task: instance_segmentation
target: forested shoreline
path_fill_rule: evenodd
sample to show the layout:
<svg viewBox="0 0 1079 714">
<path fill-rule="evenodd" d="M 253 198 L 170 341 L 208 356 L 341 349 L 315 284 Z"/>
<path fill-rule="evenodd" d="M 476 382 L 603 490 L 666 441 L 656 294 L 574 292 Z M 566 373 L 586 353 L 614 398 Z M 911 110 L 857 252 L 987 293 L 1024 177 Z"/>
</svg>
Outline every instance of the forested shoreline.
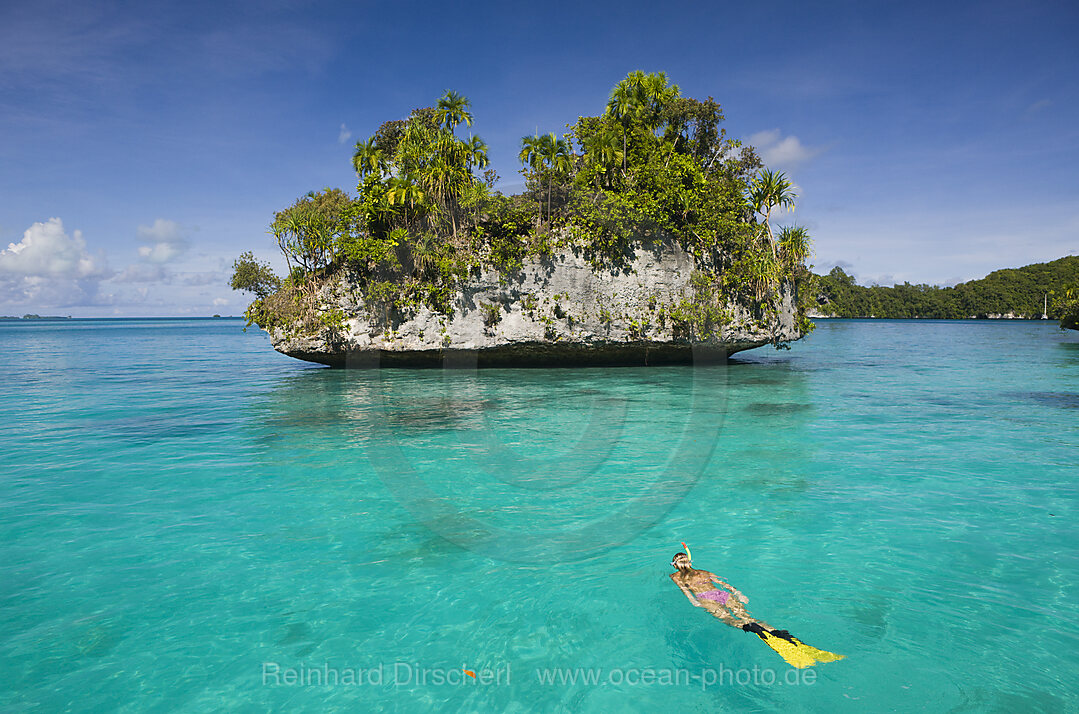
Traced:
<svg viewBox="0 0 1079 714">
<path fill-rule="evenodd" d="M 1038 319 L 1045 313 L 1050 319 L 1060 319 L 1063 327 L 1076 328 L 1079 317 L 1079 256 L 1069 256 L 1054 261 L 994 271 L 984 278 L 946 287 L 904 283 L 889 287 L 858 285 L 853 277 L 837 267 L 825 275 L 814 275 L 812 282 L 816 301 L 816 313 L 822 316 L 854 318 L 891 318 L 961 319 L 1003 317 Z"/>
</svg>

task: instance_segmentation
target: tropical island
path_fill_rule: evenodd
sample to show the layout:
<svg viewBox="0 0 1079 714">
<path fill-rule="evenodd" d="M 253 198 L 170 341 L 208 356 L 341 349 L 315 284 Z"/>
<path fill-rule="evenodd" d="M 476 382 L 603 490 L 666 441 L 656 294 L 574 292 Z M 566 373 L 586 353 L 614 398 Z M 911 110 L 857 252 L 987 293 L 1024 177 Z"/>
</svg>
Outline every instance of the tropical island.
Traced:
<svg viewBox="0 0 1079 714">
<path fill-rule="evenodd" d="M 890 287 L 857 285 L 854 278 L 837 266 L 826 275 L 813 275 L 811 281 L 817 304 L 811 308 L 813 316 L 826 317 L 905 319 L 912 318 L 941 319 L 1059 319 L 1063 328 L 1079 329 L 1079 256 L 1069 256 L 1054 261 L 995 271 L 983 278 L 947 287 L 904 284 Z"/>
<path fill-rule="evenodd" d="M 309 193 L 276 214 L 270 229 L 289 269 L 283 279 L 248 252 L 235 261 L 231 287 L 254 294 L 245 318 L 270 333 L 275 349 L 294 357 L 342 367 L 377 356 L 382 365 L 433 365 L 457 353 L 474 356 L 478 364 L 649 364 L 692 361 L 768 344 L 783 346 L 809 331 L 809 235 L 802 226 L 772 227 L 772 215 L 795 204 L 792 185 L 782 173 L 766 170 L 754 149 L 726 136 L 721 107 L 714 99 L 685 98 L 663 73 L 634 72 L 615 86 L 601 116 L 582 116 L 563 133 L 525 136 L 519 149 L 526 191 L 509 197 L 494 189 L 498 176 L 488 166 L 487 145 L 474 133 L 469 100 L 448 90 L 433 107 L 416 108 L 405 118 L 385 122 L 370 138 L 357 142 L 353 162 L 358 178 L 355 196 L 335 187 Z"/>
</svg>

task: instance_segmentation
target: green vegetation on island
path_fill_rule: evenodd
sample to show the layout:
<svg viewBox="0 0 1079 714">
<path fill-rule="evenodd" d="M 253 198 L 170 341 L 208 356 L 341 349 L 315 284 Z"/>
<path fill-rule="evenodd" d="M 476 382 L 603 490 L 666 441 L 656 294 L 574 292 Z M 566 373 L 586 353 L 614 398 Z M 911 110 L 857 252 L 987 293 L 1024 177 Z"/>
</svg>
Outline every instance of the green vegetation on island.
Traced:
<svg viewBox="0 0 1079 714">
<path fill-rule="evenodd" d="M 458 288 L 481 269 L 494 268 L 507 277 L 525 262 L 566 248 L 581 252 L 596 270 L 623 268 L 637 247 L 662 240 L 676 240 L 695 260 L 693 297 L 671 304 L 665 316 L 673 334 L 711 335 L 729 318 L 722 306 L 734 301 L 748 306 L 760 321 L 776 316 L 783 294 L 809 295 L 798 287 L 808 279 L 809 236 L 802 227 L 772 228 L 774 213 L 794 206 L 795 193 L 785 175 L 764 169 L 754 149 L 726 137 L 720 105 L 710 97 L 704 101 L 686 97 L 662 74 L 633 73 L 614 87 L 603 114 L 581 117 L 561 135 L 550 133 L 523 137 L 519 155 L 527 189 L 509 197 L 493 189 L 499 177 L 488 166 L 487 145 L 474 133 L 469 100 L 450 90 L 432 107 L 414 109 L 406 118 L 383 123 L 371 137 L 357 142 L 352 162 L 359 178 L 355 196 L 335 187 L 309 193 L 277 213 L 270 228 L 290 270 L 282 280 L 247 252 L 236 261 L 231 287 L 255 294 L 246 318 L 262 327 L 304 331 L 341 326 L 344 315 L 317 302 L 320 288 L 346 270 L 374 319 L 404 319 L 423 306 L 443 315 L 452 313 Z M 803 304 L 798 306 L 799 328 L 810 329 Z"/>
<path fill-rule="evenodd" d="M 1075 327 L 1079 310 L 1079 290 L 1069 286 L 1079 285 L 1079 256 L 1069 256 L 1050 262 L 994 271 L 984 278 L 946 287 L 904 284 L 890 287 L 857 285 L 853 278 L 838 267 L 826 275 L 814 275 L 813 291 L 817 297 L 816 311 L 821 314 L 842 317 L 956 319 L 1006 317 L 1037 319 L 1047 310 L 1048 317 L 1061 320 L 1062 327 Z"/>
<path fill-rule="evenodd" d="M 1062 329 L 1079 330 L 1079 280 L 1070 286 L 1060 291 L 1055 297 L 1052 308 L 1059 319 Z"/>
</svg>

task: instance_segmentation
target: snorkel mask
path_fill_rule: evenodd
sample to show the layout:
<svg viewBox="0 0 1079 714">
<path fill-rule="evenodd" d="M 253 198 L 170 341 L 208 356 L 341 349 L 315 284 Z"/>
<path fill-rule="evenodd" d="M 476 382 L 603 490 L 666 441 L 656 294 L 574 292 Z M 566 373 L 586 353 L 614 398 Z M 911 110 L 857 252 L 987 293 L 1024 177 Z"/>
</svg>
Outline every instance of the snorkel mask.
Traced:
<svg viewBox="0 0 1079 714">
<path fill-rule="evenodd" d="M 680 542 L 684 550 L 684 554 L 686 557 L 687 565 L 691 563 L 692 559 L 690 549 L 684 542 Z M 672 559 L 671 566 L 676 568 L 680 567 L 676 564 L 675 559 Z"/>
</svg>

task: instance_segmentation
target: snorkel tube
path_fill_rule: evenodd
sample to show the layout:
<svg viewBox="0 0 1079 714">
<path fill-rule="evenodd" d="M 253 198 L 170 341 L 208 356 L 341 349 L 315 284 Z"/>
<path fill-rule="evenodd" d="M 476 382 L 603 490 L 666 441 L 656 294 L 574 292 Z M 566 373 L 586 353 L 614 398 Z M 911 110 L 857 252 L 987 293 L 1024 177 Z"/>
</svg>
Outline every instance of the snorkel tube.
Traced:
<svg viewBox="0 0 1079 714">
<path fill-rule="evenodd" d="M 687 557 L 692 562 L 692 558 L 691 553 L 689 547 L 684 543 L 686 542 L 680 542 L 683 547 Z"/>
</svg>

